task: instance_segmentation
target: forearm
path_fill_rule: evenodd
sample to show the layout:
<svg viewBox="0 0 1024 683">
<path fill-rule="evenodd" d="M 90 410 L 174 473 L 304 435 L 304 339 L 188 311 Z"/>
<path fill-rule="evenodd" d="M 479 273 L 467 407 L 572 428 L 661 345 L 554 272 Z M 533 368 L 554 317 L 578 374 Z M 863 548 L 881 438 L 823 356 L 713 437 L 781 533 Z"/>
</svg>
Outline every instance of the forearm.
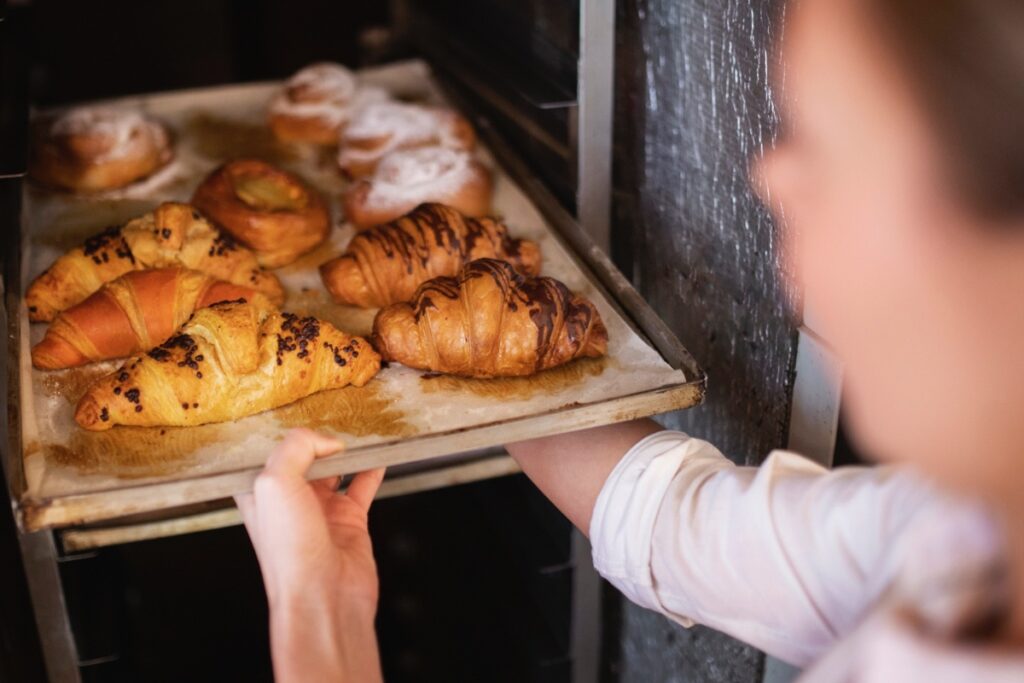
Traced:
<svg viewBox="0 0 1024 683">
<path fill-rule="evenodd" d="M 346 600 L 336 604 L 329 597 L 318 600 L 299 596 L 280 605 L 272 605 L 270 623 L 271 645 L 275 679 L 283 683 L 307 681 L 373 682 L 382 680 L 377 642 L 374 627 L 374 610 L 372 605 Z"/>
<path fill-rule="evenodd" d="M 589 534 L 590 522 L 595 503 L 603 485 L 608 476 L 631 447 L 645 437 L 664 428 L 654 422 L 644 419 L 510 444 L 506 448 L 525 473 L 571 522 L 585 534 Z"/>
</svg>

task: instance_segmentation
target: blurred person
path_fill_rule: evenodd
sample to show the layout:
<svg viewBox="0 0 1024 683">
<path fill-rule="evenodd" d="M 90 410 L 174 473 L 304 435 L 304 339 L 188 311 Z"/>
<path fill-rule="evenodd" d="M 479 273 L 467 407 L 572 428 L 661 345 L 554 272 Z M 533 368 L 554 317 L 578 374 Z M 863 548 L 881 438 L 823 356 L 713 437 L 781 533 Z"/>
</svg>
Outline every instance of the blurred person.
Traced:
<svg viewBox="0 0 1024 683">
<path fill-rule="evenodd" d="M 828 470 L 788 452 L 775 452 L 758 468 L 734 466 L 710 444 L 645 420 L 508 445 L 508 450 L 534 482 L 591 541 L 597 570 L 634 601 L 684 624 L 705 623 L 803 668 L 805 681 L 1024 681 L 1024 499 L 1019 460 L 1024 446 L 1024 167 L 1024 4 L 1017 0 L 799 0 L 789 6 L 782 55 L 785 72 L 784 124 L 775 148 L 754 164 L 755 186 L 785 226 L 787 271 L 844 367 L 846 419 L 858 444 L 884 462 L 881 467 Z M 336 448 L 308 433 L 274 451 L 253 497 L 240 500 L 268 586 L 275 669 L 284 681 L 300 659 L 306 672 L 380 675 L 371 624 L 377 586 L 364 516 L 380 473 L 361 474 L 341 499 L 352 516 L 340 538 L 323 530 L 336 501 L 331 484 L 306 484 L 301 476 L 316 450 Z"/>
</svg>

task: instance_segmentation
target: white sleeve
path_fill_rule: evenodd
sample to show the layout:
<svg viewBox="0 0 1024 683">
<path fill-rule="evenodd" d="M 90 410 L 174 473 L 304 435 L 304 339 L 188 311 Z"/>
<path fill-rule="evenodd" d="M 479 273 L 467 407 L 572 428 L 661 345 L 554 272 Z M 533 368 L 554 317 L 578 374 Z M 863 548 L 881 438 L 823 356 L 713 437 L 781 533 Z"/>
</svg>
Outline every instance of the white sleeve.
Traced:
<svg viewBox="0 0 1024 683">
<path fill-rule="evenodd" d="M 943 499 L 908 473 L 887 467 L 828 470 L 795 454 L 775 451 L 760 468 L 735 466 L 711 445 L 678 432 L 667 431 L 654 434 L 635 445 L 611 473 L 596 502 L 590 530 L 595 565 L 600 573 L 635 603 L 659 611 L 686 626 L 699 622 L 735 636 L 775 656 L 800 666 L 814 660 L 854 625 L 891 582 L 900 564 L 900 537 L 918 515 L 942 510 Z"/>
</svg>

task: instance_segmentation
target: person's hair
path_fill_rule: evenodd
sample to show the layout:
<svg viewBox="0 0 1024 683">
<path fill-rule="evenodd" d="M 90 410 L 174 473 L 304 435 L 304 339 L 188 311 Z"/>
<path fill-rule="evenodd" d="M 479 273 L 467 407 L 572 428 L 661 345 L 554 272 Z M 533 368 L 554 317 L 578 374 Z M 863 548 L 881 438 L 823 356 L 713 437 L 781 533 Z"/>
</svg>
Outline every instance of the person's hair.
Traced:
<svg viewBox="0 0 1024 683">
<path fill-rule="evenodd" d="M 921 103 L 949 159 L 950 176 L 953 184 L 970 206 L 986 216 L 999 219 L 1024 217 L 1024 0 L 866 0 L 870 22 L 897 57 L 917 100 Z"/>
</svg>

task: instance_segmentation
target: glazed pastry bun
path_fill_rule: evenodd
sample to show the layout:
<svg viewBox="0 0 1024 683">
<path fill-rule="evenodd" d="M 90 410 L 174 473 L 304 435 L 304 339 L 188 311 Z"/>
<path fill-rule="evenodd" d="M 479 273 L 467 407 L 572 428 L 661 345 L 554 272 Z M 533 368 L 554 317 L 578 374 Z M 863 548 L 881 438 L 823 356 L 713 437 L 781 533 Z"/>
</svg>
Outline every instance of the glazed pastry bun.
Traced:
<svg viewBox="0 0 1024 683">
<path fill-rule="evenodd" d="M 464 117 L 451 110 L 393 101 L 370 103 L 358 111 L 339 139 L 338 165 L 343 172 L 356 179 L 371 174 L 386 155 L 397 150 L 428 146 L 435 146 L 468 151 L 474 148 L 476 140 L 472 127 Z"/>
<path fill-rule="evenodd" d="M 302 254 L 313 249 L 327 238 L 330 228 L 329 214 L 324 199 L 294 175 L 257 159 L 239 159 L 225 163 L 213 171 L 196 189 L 192 203 L 198 210 L 237 240 L 255 252 L 260 266 L 267 268 L 276 268 L 292 262 Z"/>
<path fill-rule="evenodd" d="M 137 111 L 104 106 L 72 108 L 54 119 L 40 122 L 34 130 L 29 169 L 31 177 L 44 184 L 77 192 L 96 192 L 120 188 L 151 174 L 169 162 L 173 156 L 169 134 L 163 125 Z"/>
<path fill-rule="evenodd" d="M 310 143 L 320 145 L 337 145 L 339 133 L 357 110 L 369 103 L 387 100 L 387 95 L 382 89 L 366 86 L 359 86 L 352 72 L 338 64 L 324 62 L 311 65 L 295 73 L 285 84 L 283 89 L 270 103 L 268 115 L 270 127 L 277 138 L 284 142 Z"/>
<path fill-rule="evenodd" d="M 492 182 L 489 170 L 469 152 L 438 146 L 431 146 L 392 152 L 381 161 L 372 177 L 355 183 L 346 190 L 341 199 L 346 219 L 360 231 L 395 219 L 407 213 L 422 203 L 433 202 L 447 205 L 470 217 L 479 217 L 491 213 Z"/>
</svg>

